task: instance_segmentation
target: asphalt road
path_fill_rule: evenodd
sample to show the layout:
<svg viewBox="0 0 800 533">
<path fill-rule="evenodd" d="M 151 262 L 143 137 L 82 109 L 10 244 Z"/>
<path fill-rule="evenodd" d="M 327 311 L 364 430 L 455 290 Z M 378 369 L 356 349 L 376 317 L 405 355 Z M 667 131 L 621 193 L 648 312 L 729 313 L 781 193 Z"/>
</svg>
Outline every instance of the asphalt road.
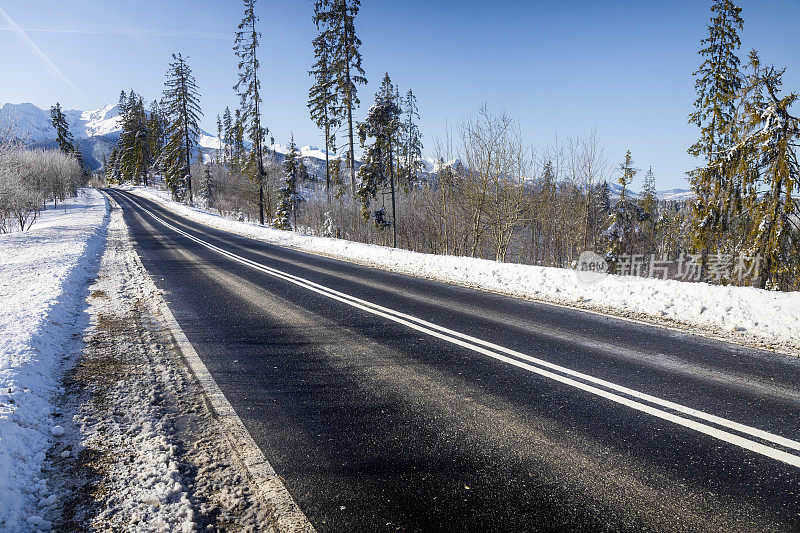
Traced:
<svg viewBox="0 0 800 533">
<path fill-rule="evenodd" d="M 754 350 L 675 331 L 377 270 L 240 237 L 195 223 L 140 197 L 112 190 L 111 194 L 122 207 L 136 249 L 182 329 L 299 506 L 319 531 L 561 531 L 565 530 L 800 531 L 800 361 L 793 357 Z"/>
</svg>

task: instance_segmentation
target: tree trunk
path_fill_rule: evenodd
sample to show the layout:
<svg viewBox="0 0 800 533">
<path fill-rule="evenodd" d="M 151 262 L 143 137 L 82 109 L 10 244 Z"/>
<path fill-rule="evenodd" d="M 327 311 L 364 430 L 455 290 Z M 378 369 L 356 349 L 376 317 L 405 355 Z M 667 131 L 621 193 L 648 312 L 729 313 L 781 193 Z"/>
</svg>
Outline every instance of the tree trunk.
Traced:
<svg viewBox="0 0 800 533">
<path fill-rule="evenodd" d="M 345 57 L 346 61 L 345 65 L 347 92 L 347 105 L 348 123 L 349 145 L 349 160 L 351 183 L 352 192 L 354 199 L 356 196 L 356 185 L 355 176 L 354 153 L 353 125 L 352 116 L 352 87 L 350 73 L 350 47 L 347 29 L 347 9 L 345 5 L 345 10 L 343 14 Z"/>
<path fill-rule="evenodd" d="M 393 247 L 397 248 L 396 215 L 395 192 L 394 172 L 393 159 L 391 143 L 391 136 L 389 142 L 389 149 L 388 153 L 389 157 L 390 181 L 391 194 L 392 212 L 393 243 Z"/>
<path fill-rule="evenodd" d="M 330 176 L 329 163 L 330 125 L 329 121 L 327 117 L 327 107 L 326 107 L 325 130 L 325 160 L 326 182 L 326 201 L 328 205 L 330 202 L 330 184 L 331 180 Z"/>
<path fill-rule="evenodd" d="M 183 101 L 182 105 L 184 114 L 184 129 L 185 139 L 186 161 L 186 176 L 188 191 L 189 206 L 193 205 L 193 198 L 191 182 L 190 161 L 190 151 L 189 134 L 187 102 L 188 96 L 187 90 L 185 84 L 185 77 L 181 77 L 181 84 L 183 95 Z"/>
</svg>

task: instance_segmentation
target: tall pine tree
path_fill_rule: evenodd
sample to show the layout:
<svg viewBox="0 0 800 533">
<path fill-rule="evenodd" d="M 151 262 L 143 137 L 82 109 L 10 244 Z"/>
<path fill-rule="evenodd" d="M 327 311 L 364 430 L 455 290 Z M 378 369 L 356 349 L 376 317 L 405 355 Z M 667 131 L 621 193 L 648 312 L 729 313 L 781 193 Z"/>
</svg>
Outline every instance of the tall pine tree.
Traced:
<svg viewBox="0 0 800 533">
<path fill-rule="evenodd" d="M 253 144 L 253 148 L 256 165 L 257 181 L 259 192 L 259 218 L 260 224 L 264 224 L 265 203 L 264 186 L 265 174 L 263 157 L 264 143 L 269 129 L 262 126 L 260 106 L 262 102 L 260 91 L 260 82 L 258 76 L 259 62 L 257 56 L 258 45 L 261 34 L 256 29 L 256 25 L 259 19 L 256 15 L 254 10 L 256 0 L 244 0 L 244 16 L 237 29 L 234 46 L 234 51 L 239 60 L 238 66 L 239 76 L 237 83 L 234 87 L 240 97 L 241 119 Z"/>
<path fill-rule="evenodd" d="M 183 200 L 185 194 L 190 206 L 193 202 L 190 169 L 192 151 L 197 144 L 199 133 L 199 121 L 202 114 L 199 103 L 199 93 L 194 76 L 186 60 L 180 53 L 172 56 L 173 60 L 170 64 L 165 84 L 164 97 L 165 112 L 168 118 L 168 142 L 165 149 L 166 174 L 167 182 L 175 198 Z"/>
<path fill-rule="evenodd" d="M 286 230 L 294 229 L 297 230 L 297 213 L 299 206 L 304 200 L 303 196 L 298 193 L 298 181 L 304 179 L 307 175 L 307 171 L 303 162 L 292 135 L 289 150 L 283 162 L 284 172 L 284 185 L 279 189 L 280 199 L 276 212 L 273 224 L 276 228 Z M 292 223 L 289 222 L 291 217 Z"/>
<path fill-rule="evenodd" d="M 737 143 L 722 154 L 730 173 L 737 173 L 742 182 L 743 198 L 741 219 L 749 223 L 745 237 L 747 254 L 761 259 L 760 274 L 753 268 L 747 281 L 754 281 L 761 288 L 796 290 L 800 287 L 800 202 L 795 194 L 800 187 L 800 119 L 790 113 L 789 108 L 799 99 L 796 93 L 781 95 L 780 89 L 784 70 L 763 66 L 753 50 L 750 54 L 750 71 L 744 80 L 743 107 L 737 130 Z"/>
<path fill-rule="evenodd" d="M 411 191 L 417 184 L 417 177 L 419 172 L 424 169 L 424 162 L 422 158 L 422 151 L 423 147 L 421 135 L 417 121 L 420 119 L 417 103 L 417 99 L 410 88 L 403 99 L 405 118 L 402 132 L 404 137 L 401 141 L 402 159 L 402 172 L 400 176 L 400 180 L 406 192 Z"/>
<path fill-rule="evenodd" d="M 60 103 L 57 102 L 55 106 L 51 107 L 50 113 L 51 117 L 51 122 L 56 132 L 56 141 L 61 151 L 68 154 L 75 152 L 74 144 L 74 140 L 69 128 L 66 117 L 61 108 Z"/>
<path fill-rule="evenodd" d="M 162 171 L 162 165 L 163 151 L 167 141 L 167 122 L 165 117 L 162 103 L 154 99 L 151 103 L 149 113 L 147 119 L 148 122 L 149 146 L 151 166 L 156 173 Z"/>
<path fill-rule="evenodd" d="M 357 195 L 362 205 L 362 213 L 366 219 L 370 216 L 369 206 L 371 201 L 377 198 L 378 191 L 388 184 L 390 188 L 393 232 L 393 246 L 396 246 L 396 213 L 395 190 L 395 151 L 400 125 L 400 109 L 397 103 L 395 89 L 387 72 L 375 97 L 375 103 L 370 109 L 365 120 L 358 124 L 358 132 L 361 144 L 365 149 L 364 163 L 359 170 L 359 187 Z M 374 212 L 377 226 L 387 226 L 383 210 L 379 209 Z M 367 139 L 374 139 L 368 146 Z"/>
<path fill-rule="evenodd" d="M 71 133 L 67 122 L 66 117 L 61 108 L 60 103 L 57 102 L 55 106 L 51 107 L 51 122 L 56 132 L 56 141 L 61 151 L 74 156 L 80 165 L 81 171 L 85 177 L 88 173 L 86 165 L 82 155 Z"/>
<path fill-rule="evenodd" d="M 627 200 L 627 187 L 631 184 L 639 169 L 634 168 L 633 165 L 634 164 L 630 150 L 627 150 L 624 160 L 619 166 L 620 176 L 619 174 L 618 182 L 622 188 L 620 195 L 620 201 Z"/>
<path fill-rule="evenodd" d="M 341 122 L 338 95 L 336 89 L 332 62 L 333 56 L 332 32 L 326 23 L 326 15 L 323 2 L 318 0 L 315 4 L 315 13 L 313 19 L 319 32 L 318 36 L 312 41 L 316 61 L 309 72 L 314 79 L 314 83 L 309 90 L 309 95 L 308 105 L 312 119 L 318 127 L 323 131 L 325 147 L 326 199 L 330 202 L 331 172 L 329 154 L 336 151 L 336 145 L 334 129 L 339 126 Z"/>
<path fill-rule="evenodd" d="M 643 222 L 642 227 L 643 238 L 646 249 L 642 251 L 648 253 L 652 253 L 656 245 L 657 223 L 658 219 L 657 217 L 658 201 L 656 193 L 655 175 L 651 166 L 646 173 L 643 179 L 642 191 L 639 197 L 639 205 L 648 218 Z"/>
<path fill-rule="evenodd" d="M 231 153 L 233 129 L 232 114 L 231 116 L 230 108 L 226 106 L 223 116 L 223 146 L 224 150 L 223 157 L 223 163 L 226 167 L 230 164 L 231 158 Z"/>
<path fill-rule="evenodd" d="M 712 16 L 708 29 L 708 36 L 702 40 L 699 54 L 703 59 L 701 66 L 694 74 L 697 97 L 694 103 L 695 110 L 689 117 L 690 123 L 700 128 L 700 139 L 687 150 L 692 156 L 704 158 L 704 165 L 690 172 L 691 184 L 697 198 L 693 207 L 695 234 L 693 238 L 695 248 L 707 255 L 710 249 L 718 244 L 721 232 L 725 231 L 737 215 L 741 190 L 735 173 L 731 173 L 726 167 L 727 163 L 721 155 L 734 141 L 736 101 L 742 82 L 737 51 L 741 45 L 738 32 L 743 30 L 742 10 L 730 0 L 714 0 L 711 8 Z"/>
<path fill-rule="evenodd" d="M 319 23 L 328 33 L 332 50 L 332 58 L 331 67 L 335 90 L 343 112 L 347 119 L 349 150 L 347 160 L 350 173 L 351 185 L 354 195 L 356 190 L 355 169 L 353 110 L 358 107 L 357 84 L 367 84 L 365 73 L 362 67 L 362 57 L 359 50 L 361 43 L 355 32 L 355 20 L 360 7 L 360 0 L 317 0 L 315 7 L 315 20 L 319 19 Z"/>
<path fill-rule="evenodd" d="M 149 122 L 144 107 L 143 99 L 132 90 L 125 98 L 122 92 L 119 105 L 121 130 L 118 142 L 119 154 L 118 163 L 123 179 L 148 185 L 147 174 L 152 162 Z"/>
</svg>

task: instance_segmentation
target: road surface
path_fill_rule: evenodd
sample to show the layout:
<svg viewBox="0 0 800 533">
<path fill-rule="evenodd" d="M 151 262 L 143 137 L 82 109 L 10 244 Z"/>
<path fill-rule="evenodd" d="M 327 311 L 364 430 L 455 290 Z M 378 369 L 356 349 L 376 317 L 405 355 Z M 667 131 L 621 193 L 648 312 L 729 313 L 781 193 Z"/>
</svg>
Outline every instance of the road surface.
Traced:
<svg viewBox="0 0 800 533">
<path fill-rule="evenodd" d="M 156 203 L 120 190 L 108 191 L 121 206 L 136 249 L 185 334 L 300 507 L 319 531 L 533 531 L 562 530 L 800 531 L 800 362 L 797 358 L 745 348 L 681 332 L 387 272 L 277 246 L 212 229 L 175 214 Z"/>
</svg>

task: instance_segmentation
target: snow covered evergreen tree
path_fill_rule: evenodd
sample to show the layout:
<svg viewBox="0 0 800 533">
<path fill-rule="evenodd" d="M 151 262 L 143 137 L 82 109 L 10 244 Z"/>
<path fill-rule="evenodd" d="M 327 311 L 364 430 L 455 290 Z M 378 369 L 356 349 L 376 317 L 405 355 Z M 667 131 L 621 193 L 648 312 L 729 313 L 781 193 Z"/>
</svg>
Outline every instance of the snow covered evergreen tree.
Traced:
<svg viewBox="0 0 800 533">
<path fill-rule="evenodd" d="M 164 97 L 165 112 L 168 118 L 168 140 L 165 150 L 165 178 L 174 198 L 180 200 L 186 200 L 192 205 L 191 173 L 190 168 L 192 150 L 197 144 L 199 133 L 199 121 L 202 114 L 199 103 L 199 94 L 195 79 L 186 59 L 180 54 L 172 55 L 173 60 L 170 64 L 165 84 Z"/>
<path fill-rule="evenodd" d="M 647 216 L 642 225 L 642 232 L 645 249 L 641 251 L 648 253 L 653 253 L 656 247 L 658 201 L 656 194 L 655 176 L 652 167 L 650 167 L 644 177 L 641 194 L 640 193 L 638 204 Z"/>
<path fill-rule="evenodd" d="M 210 208 L 213 207 L 213 203 L 214 192 L 212 180 L 211 163 L 209 162 L 204 164 L 204 171 L 200 194 L 206 208 Z"/>
<path fill-rule="evenodd" d="M 420 130 L 417 122 L 420 118 L 416 97 L 410 88 L 403 99 L 405 118 L 402 126 L 401 153 L 401 162 L 399 175 L 401 184 L 406 192 L 410 191 L 417 185 L 418 173 L 424 169 L 424 162 L 422 158 L 422 151 L 423 147 Z"/>
<path fill-rule="evenodd" d="M 132 90 L 127 96 L 119 101 L 121 133 L 118 141 L 119 155 L 118 164 L 123 179 L 148 185 L 147 174 L 152 162 L 150 125 L 144 107 L 143 99 Z"/>
<path fill-rule="evenodd" d="M 362 57 L 359 50 L 361 43 L 355 32 L 355 19 L 360 8 L 360 0 L 315 0 L 315 21 L 328 32 L 329 42 L 332 49 L 332 59 L 331 66 L 335 89 L 344 114 L 347 118 L 349 149 L 347 160 L 350 173 L 351 185 L 354 195 L 356 190 L 355 167 L 353 113 L 360 103 L 357 94 L 357 84 L 367 84 L 365 73 L 362 67 Z"/>
<path fill-rule="evenodd" d="M 214 161 L 216 165 L 223 165 L 223 160 L 222 156 L 223 152 L 223 129 L 222 118 L 218 113 L 216 118 L 217 132 L 217 138 L 219 142 L 219 145 L 214 154 Z"/>
<path fill-rule="evenodd" d="M 633 161 L 631 153 L 629 149 L 626 153 L 624 160 L 619 167 L 620 174 L 619 175 L 618 182 L 622 188 L 620 195 L 620 201 L 627 200 L 627 189 L 639 171 L 633 167 Z"/>
<path fill-rule="evenodd" d="M 119 171 L 119 166 L 118 162 L 119 158 L 119 152 L 117 146 L 113 146 L 106 163 L 104 163 L 104 175 L 108 184 L 117 184 L 121 182 L 121 175 Z"/>
<path fill-rule="evenodd" d="M 60 103 L 57 102 L 55 106 L 51 107 L 50 112 L 52 125 L 56 132 L 56 142 L 62 152 L 69 154 L 75 153 L 74 140 L 69 128 L 65 115 L 61 109 Z"/>
<path fill-rule="evenodd" d="M 86 165 L 81 152 L 70 131 L 65 115 L 61 109 L 60 103 L 57 102 L 55 106 L 51 107 L 51 122 L 56 132 L 56 141 L 61 151 L 67 154 L 70 154 L 76 158 L 81 169 L 82 175 L 86 176 L 88 172 Z"/>
<path fill-rule="evenodd" d="M 162 166 L 163 151 L 167 141 L 167 121 L 164 112 L 162 103 L 154 99 L 151 103 L 149 113 L 147 117 L 147 124 L 151 169 L 158 174 L 162 171 Z"/>
<path fill-rule="evenodd" d="M 763 66 L 753 50 L 750 54 L 750 71 L 744 81 L 743 108 L 737 130 L 737 142 L 721 154 L 728 171 L 739 176 L 743 193 L 742 206 L 743 218 L 750 223 L 745 245 L 748 255 L 763 258 L 759 276 L 752 272 L 753 281 L 763 288 L 793 290 L 800 288 L 800 202 L 795 193 L 800 187 L 800 160 L 798 156 L 800 145 L 800 120 L 788 111 L 799 96 L 795 93 L 782 96 L 780 92 L 784 70 Z"/>
<path fill-rule="evenodd" d="M 304 179 L 307 175 L 307 171 L 303 162 L 292 135 L 289 150 L 283 162 L 284 172 L 284 185 L 279 188 L 280 198 L 273 223 L 276 228 L 286 230 L 297 229 L 297 212 L 300 205 L 304 200 L 303 196 L 298 193 L 298 180 Z"/>
<path fill-rule="evenodd" d="M 308 105 L 312 119 L 323 132 L 324 137 L 326 188 L 326 200 L 330 201 L 331 174 L 330 169 L 330 158 L 329 154 L 336 151 L 335 129 L 341 124 L 341 114 L 332 63 L 333 56 L 332 33 L 326 22 L 323 2 L 317 1 L 315 5 L 314 21 L 319 32 L 318 36 L 312 41 L 316 61 L 309 73 L 314 79 L 314 83 L 309 90 L 308 98 Z"/>
<path fill-rule="evenodd" d="M 364 121 L 358 124 L 358 132 L 361 145 L 365 150 L 363 163 L 358 173 L 359 185 L 357 196 L 362 205 L 362 213 L 365 218 L 370 218 L 370 202 L 377 198 L 378 191 L 388 184 L 390 189 L 392 208 L 393 243 L 396 247 L 396 238 L 395 175 L 395 146 L 400 126 L 400 109 L 397 104 L 394 87 L 387 72 L 375 97 L 375 104 L 370 108 Z M 379 209 L 373 213 L 377 226 L 382 227 L 387 226 L 383 210 Z M 367 145 L 367 139 L 372 139 L 371 144 Z"/>
<path fill-rule="evenodd" d="M 619 173 L 618 183 L 622 186 L 619 199 L 611 205 L 609 218 L 610 224 L 603 234 L 608 241 L 608 248 L 606 254 L 606 258 L 613 270 L 624 255 L 642 252 L 644 235 L 642 225 L 649 218 L 647 212 L 634 200 L 628 197 L 628 189 L 639 170 L 633 167 L 634 162 L 629 149 L 618 169 Z"/>
<path fill-rule="evenodd" d="M 223 116 L 223 130 L 224 132 L 222 137 L 223 145 L 223 163 L 226 167 L 231 163 L 231 150 L 233 142 L 233 125 L 231 112 L 229 107 L 226 106 Z"/>
<path fill-rule="evenodd" d="M 237 29 L 233 51 L 239 59 L 238 68 L 238 80 L 233 89 L 240 95 L 241 120 L 253 145 L 253 155 L 256 165 L 256 179 L 259 191 L 259 221 L 263 226 L 265 209 L 270 210 L 270 205 L 265 205 L 264 182 L 266 176 L 263 157 L 264 143 L 269 130 L 261 123 L 261 110 L 262 98 L 260 92 L 260 81 L 258 75 L 259 63 L 257 52 L 261 35 L 256 29 L 256 25 L 259 19 L 254 12 L 256 0 L 244 0 L 244 16 Z M 269 197 L 266 198 L 267 204 L 269 204 Z"/>
<path fill-rule="evenodd" d="M 688 149 L 690 154 L 705 159 L 705 164 L 689 173 L 692 187 L 697 197 L 694 206 L 695 234 L 693 238 L 695 248 L 707 255 L 710 249 L 717 245 L 721 234 L 739 214 L 741 189 L 737 174 L 729 172 L 721 155 L 734 141 L 736 101 L 742 82 L 737 51 L 741 45 L 738 32 L 743 30 L 742 10 L 730 0 L 714 0 L 711 8 L 712 16 L 708 29 L 708 36 L 701 41 L 700 55 L 703 59 L 701 66 L 694 74 L 697 97 L 694 104 L 695 109 L 688 119 L 700 129 L 700 139 Z"/>
</svg>

